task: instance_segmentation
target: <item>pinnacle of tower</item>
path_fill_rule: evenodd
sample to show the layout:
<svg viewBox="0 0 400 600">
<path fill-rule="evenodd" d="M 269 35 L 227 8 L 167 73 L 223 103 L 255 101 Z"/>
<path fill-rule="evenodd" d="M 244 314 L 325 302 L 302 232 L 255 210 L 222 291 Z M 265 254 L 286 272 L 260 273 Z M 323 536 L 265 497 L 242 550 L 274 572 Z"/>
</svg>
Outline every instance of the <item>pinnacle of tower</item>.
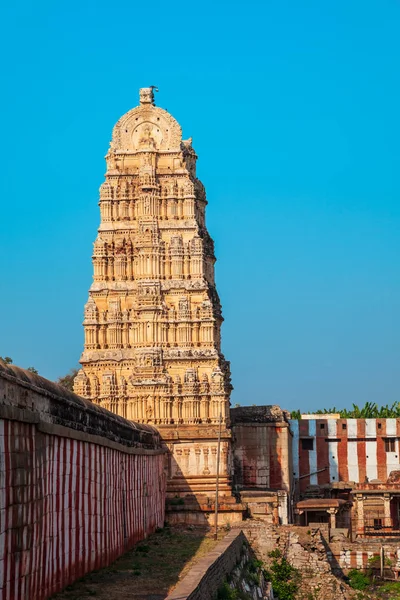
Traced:
<svg viewBox="0 0 400 600">
<path fill-rule="evenodd" d="M 141 106 L 149 104 L 155 106 L 154 95 L 154 91 L 158 92 L 158 88 L 155 86 L 151 86 L 147 88 L 140 88 L 139 92 L 140 98 L 140 104 Z"/>
</svg>

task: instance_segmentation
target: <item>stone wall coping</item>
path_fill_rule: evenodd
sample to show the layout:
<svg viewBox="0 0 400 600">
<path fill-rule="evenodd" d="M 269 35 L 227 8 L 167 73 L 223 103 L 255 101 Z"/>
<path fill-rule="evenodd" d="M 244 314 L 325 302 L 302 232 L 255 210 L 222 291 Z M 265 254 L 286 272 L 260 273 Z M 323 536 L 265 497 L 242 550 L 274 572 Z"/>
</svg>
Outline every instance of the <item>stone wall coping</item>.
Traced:
<svg viewBox="0 0 400 600">
<path fill-rule="evenodd" d="M 231 530 L 218 545 L 190 569 L 190 571 L 171 593 L 167 596 L 166 600 L 190 600 L 192 593 L 195 592 L 202 580 L 215 563 L 226 551 L 229 547 L 238 542 L 244 543 L 246 540 L 242 530 Z"/>
<path fill-rule="evenodd" d="M 256 427 L 271 427 L 275 428 L 279 427 L 288 428 L 290 427 L 289 423 L 285 421 L 276 421 L 254 422 L 255 423 L 247 422 L 241 422 L 237 421 L 231 423 L 230 427 L 233 429 L 239 427 L 247 427 L 251 428 Z"/>
<path fill-rule="evenodd" d="M 59 400 L 62 398 L 71 401 L 71 400 L 83 405 L 88 403 L 88 401 L 75 394 L 62 386 L 54 382 L 52 382 L 37 374 L 18 367 L 13 364 L 7 364 L 2 360 L 0 358 L 0 376 L 11 381 L 40 394 Z"/>
<path fill-rule="evenodd" d="M 139 424 L 128 420 L 114 413 L 79 396 L 57 384 L 38 375 L 13 365 L 6 364 L 0 358 L 0 389 L 4 387 L 4 396 L 0 397 L 0 407 L 2 411 L 3 418 L 10 420 L 21 420 L 25 422 L 46 424 L 54 434 L 81 440 L 86 439 L 99 444 L 101 439 L 105 440 L 102 445 L 110 443 L 117 446 L 109 446 L 117 449 L 133 449 L 162 450 L 162 444 L 160 435 L 156 428 L 148 424 Z M 16 386 L 21 392 L 15 397 L 7 391 L 7 385 Z M 63 427 L 63 434 L 53 432 L 62 431 L 57 426 Z"/>
<path fill-rule="evenodd" d="M 126 446 L 99 435 L 95 435 L 60 425 L 47 422 L 40 420 L 40 412 L 23 409 L 13 406 L 0 405 L 0 419 L 9 420 L 14 420 L 27 423 L 36 424 L 38 430 L 43 433 L 90 443 L 110 448 L 127 454 L 138 455 L 156 455 L 163 454 L 168 451 L 164 448 L 151 449 L 132 447 Z"/>
<path fill-rule="evenodd" d="M 391 492 L 396 494 L 400 494 L 400 484 L 391 484 L 382 483 L 373 485 L 372 483 L 370 488 L 365 486 L 358 489 L 357 484 L 352 490 L 353 496 L 361 495 L 363 494 L 368 495 L 372 495 L 376 494 L 381 495 L 384 493 L 389 493 Z"/>
<path fill-rule="evenodd" d="M 259 405 L 255 406 L 243 406 L 230 408 L 231 425 L 239 424 L 241 425 L 247 423 L 252 424 L 259 423 L 261 424 L 272 423 L 276 424 L 286 422 L 289 427 L 289 412 L 281 409 L 278 405 Z"/>
</svg>

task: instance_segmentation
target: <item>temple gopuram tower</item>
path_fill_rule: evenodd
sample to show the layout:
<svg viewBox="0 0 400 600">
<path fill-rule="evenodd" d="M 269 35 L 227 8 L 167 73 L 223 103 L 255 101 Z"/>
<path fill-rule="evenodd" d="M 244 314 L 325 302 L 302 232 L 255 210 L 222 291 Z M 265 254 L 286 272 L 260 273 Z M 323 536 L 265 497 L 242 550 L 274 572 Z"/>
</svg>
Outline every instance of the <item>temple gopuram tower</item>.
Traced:
<svg viewBox="0 0 400 600">
<path fill-rule="evenodd" d="M 181 127 L 169 113 L 154 105 L 154 88 L 142 88 L 140 92 L 140 105 L 126 113 L 115 125 L 109 150 L 106 156 L 107 170 L 100 192 L 101 221 L 93 253 L 94 276 L 84 314 L 84 350 L 80 360 L 82 367 L 75 380 L 74 392 L 130 420 L 154 425 L 159 429 L 169 450 L 168 477 L 168 493 L 182 495 L 189 492 L 210 494 L 215 491 L 217 442 L 220 413 L 222 417 L 220 489 L 230 494 L 230 433 L 227 428 L 231 387 L 229 364 L 221 353 L 221 307 L 214 280 L 214 247 L 205 225 L 206 196 L 204 187 L 196 176 L 196 155 L 190 139 L 182 140 Z"/>
</svg>

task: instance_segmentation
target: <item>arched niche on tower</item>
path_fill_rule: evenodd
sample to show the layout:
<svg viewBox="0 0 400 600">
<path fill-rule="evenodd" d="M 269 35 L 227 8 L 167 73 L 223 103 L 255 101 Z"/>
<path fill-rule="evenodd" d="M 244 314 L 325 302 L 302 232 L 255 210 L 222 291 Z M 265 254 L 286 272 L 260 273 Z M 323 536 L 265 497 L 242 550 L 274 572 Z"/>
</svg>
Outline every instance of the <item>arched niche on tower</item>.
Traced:
<svg viewBox="0 0 400 600">
<path fill-rule="evenodd" d="M 114 128 L 111 145 L 112 150 L 118 152 L 165 151 L 181 151 L 182 131 L 178 123 L 169 113 L 162 109 L 149 104 L 144 104 L 129 111 L 118 121 Z"/>
</svg>

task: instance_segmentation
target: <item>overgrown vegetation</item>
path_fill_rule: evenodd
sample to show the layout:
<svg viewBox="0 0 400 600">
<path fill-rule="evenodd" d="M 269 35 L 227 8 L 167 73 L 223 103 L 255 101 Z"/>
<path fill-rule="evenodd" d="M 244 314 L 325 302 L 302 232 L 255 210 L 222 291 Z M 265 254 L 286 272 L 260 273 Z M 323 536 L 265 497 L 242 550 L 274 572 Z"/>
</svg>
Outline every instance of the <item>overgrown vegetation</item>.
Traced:
<svg viewBox="0 0 400 600">
<path fill-rule="evenodd" d="M 12 358 L 8 357 L 9 356 L 1 357 L 0 355 L 0 360 L 1 360 L 6 364 L 12 364 L 13 362 Z"/>
<path fill-rule="evenodd" d="M 71 391 L 73 391 L 73 383 L 75 378 L 78 373 L 78 369 L 77 368 L 73 368 L 64 376 L 60 376 L 56 381 L 56 383 L 67 389 Z"/>
<path fill-rule="evenodd" d="M 6 364 L 13 364 L 13 360 L 12 358 L 8 356 L 2 357 L 0 355 L 0 360 L 1 360 Z M 31 372 L 35 374 L 38 374 L 38 370 L 35 367 L 31 366 L 26 369 L 26 370 Z"/>
<path fill-rule="evenodd" d="M 385 582 L 379 589 L 380 597 L 383 598 L 387 597 L 390 600 L 400 600 L 400 582 Z"/>
<path fill-rule="evenodd" d="M 230 584 L 233 580 L 232 574 L 231 573 L 219 588 L 217 592 L 217 600 L 253 600 L 253 595 L 244 591 L 244 590 L 236 587 L 232 588 Z M 260 586 L 260 575 L 262 570 L 263 562 L 253 558 L 243 567 L 239 578 L 247 583 L 256 586 Z"/>
<path fill-rule="evenodd" d="M 111 565 L 98 571 L 87 574 L 83 578 L 67 587 L 64 591 L 55 595 L 53 599 L 62 600 L 84 600 L 89 596 L 95 595 L 100 600 L 122 600 L 127 598 L 158 597 L 166 597 L 172 586 L 182 579 L 197 560 L 210 552 L 218 542 L 213 539 L 212 533 L 188 527 L 173 528 L 166 526 L 140 542 L 132 549 L 119 558 Z M 221 532 L 220 539 L 225 535 Z"/>
<path fill-rule="evenodd" d="M 279 550 L 275 550 L 269 553 L 269 557 L 273 559 L 272 564 L 268 569 L 264 571 L 264 576 L 266 580 L 271 582 L 275 594 L 278 596 L 279 600 L 295 600 L 301 581 L 301 576 L 298 570 L 295 568 L 284 558 Z"/>
<path fill-rule="evenodd" d="M 226 580 L 219 588 L 217 592 L 217 600 L 253 600 L 253 597 L 249 594 L 246 593 L 241 590 L 231 588 L 228 582 Z"/>
<path fill-rule="evenodd" d="M 348 576 L 349 581 L 348 582 L 350 586 L 354 589 L 362 591 L 367 589 L 371 584 L 371 580 L 369 575 L 357 569 L 353 569 L 349 571 Z"/>
<path fill-rule="evenodd" d="M 391 581 L 385 582 L 376 577 L 380 561 L 379 557 L 375 556 L 368 560 L 368 566 L 366 570 L 353 569 L 348 572 L 348 585 L 359 592 L 357 599 L 362 600 L 367 598 L 371 599 L 388 600 L 400 600 L 400 582 Z M 391 567 L 391 561 L 385 559 L 385 567 Z"/>
<path fill-rule="evenodd" d="M 217 600 L 236 600 L 237 596 L 237 591 L 231 588 L 228 582 L 226 581 L 218 588 L 217 595 Z"/>
<path fill-rule="evenodd" d="M 352 405 L 352 409 L 341 409 L 335 407 L 317 410 L 312 413 L 305 413 L 308 414 L 315 414 L 319 415 L 330 414 L 340 414 L 340 418 L 348 419 L 351 418 L 396 418 L 400 417 L 400 402 L 395 402 L 390 405 L 388 404 L 379 407 L 377 403 L 367 402 L 362 408 L 355 404 Z M 300 420 L 302 414 L 300 410 L 291 411 L 291 418 L 294 419 Z"/>
<path fill-rule="evenodd" d="M 55 382 L 68 390 L 73 391 L 73 383 L 76 376 L 78 372 L 78 368 L 73 368 L 64 376 L 60 376 Z M 0 359 L 6 364 L 13 364 L 13 360 L 10 356 L 1 357 L 0 355 Z M 26 369 L 32 373 L 38 374 L 38 370 L 35 367 L 31 366 Z"/>
</svg>

